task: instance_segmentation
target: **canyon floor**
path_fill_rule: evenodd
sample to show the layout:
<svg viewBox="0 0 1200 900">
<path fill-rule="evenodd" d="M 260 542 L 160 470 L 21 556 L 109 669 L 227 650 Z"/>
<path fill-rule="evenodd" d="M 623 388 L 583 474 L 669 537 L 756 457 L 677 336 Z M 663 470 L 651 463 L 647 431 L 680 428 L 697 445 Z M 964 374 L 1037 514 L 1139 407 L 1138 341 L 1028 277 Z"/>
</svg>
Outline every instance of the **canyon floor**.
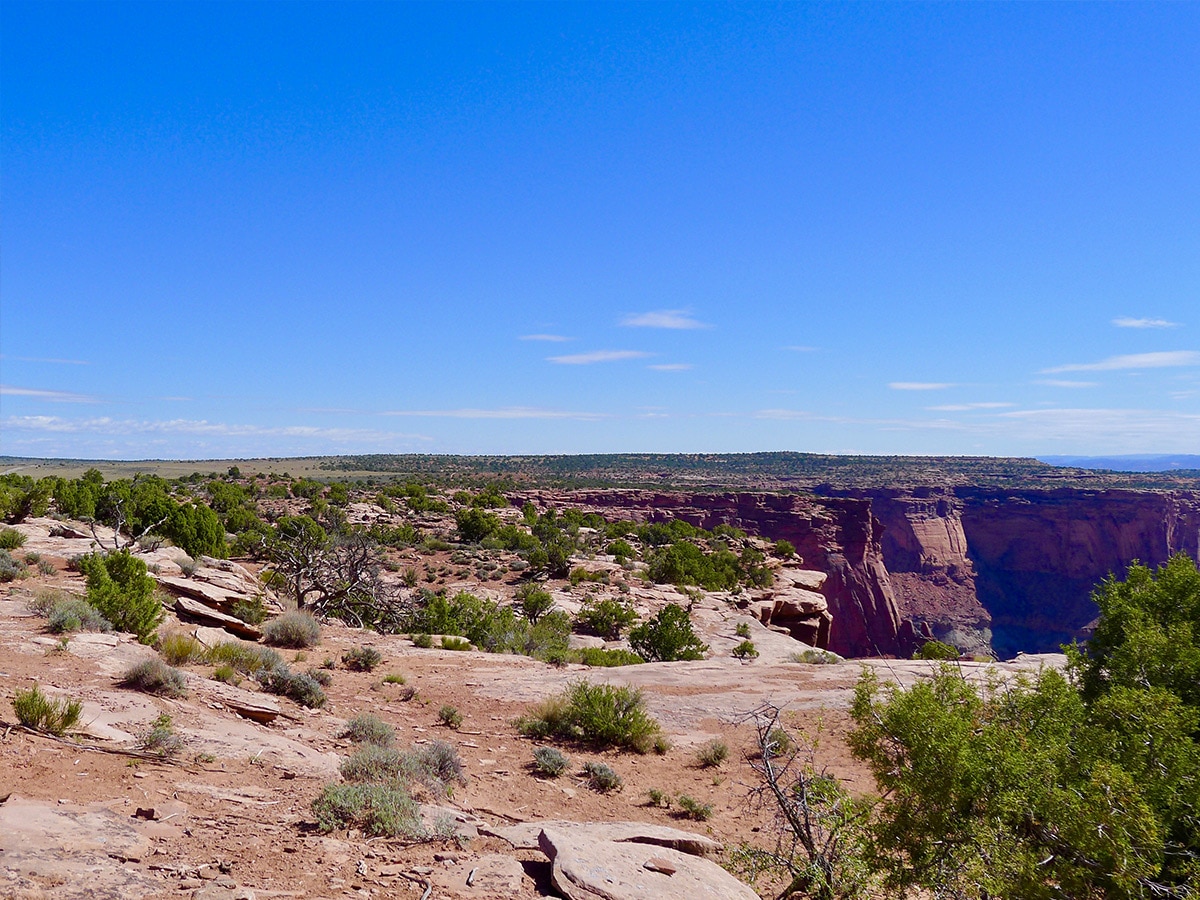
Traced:
<svg viewBox="0 0 1200 900">
<path fill-rule="evenodd" d="M 281 715 L 266 725 L 235 714 L 238 696 L 248 692 L 211 680 L 212 666 L 186 665 L 188 697 L 164 700 L 117 686 L 124 670 L 155 652 L 123 634 L 77 634 L 63 644 L 30 609 L 28 601 L 44 588 L 82 589 L 63 556 L 50 557 L 56 570 L 7 585 L 0 594 L 0 896 L 19 898 L 191 897 L 200 900 L 300 897 L 422 897 L 466 898 L 555 896 L 547 856 L 529 841 L 500 834 L 509 825 L 548 821 L 641 823 L 689 830 L 719 840 L 727 850 L 742 844 L 768 844 L 771 817 L 749 801 L 757 779 L 748 761 L 756 740 L 750 713 L 766 703 L 785 708 L 788 726 L 819 738 L 818 759 L 856 792 L 871 792 L 871 777 L 846 749 L 849 702 L 863 666 L 904 684 L 928 674 L 931 663 L 873 659 L 812 666 L 790 659 L 802 646 L 723 603 L 699 602 L 694 616 L 698 632 L 714 648 L 707 660 L 611 668 L 559 667 L 518 656 L 416 648 L 406 636 L 384 636 L 329 623 L 315 649 L 285 652 L 288 662 L 317 666 L 351 648 L 371 645 L 384 659 L 374 672 L 352 672 L 337 663 L 324 709 L 308 710 L 280 698 Z M 340 734 L 347 719 L 367 711 L 395 726 L 400 746 L 440 739 L 455 745 L 465 765 L 468 783 L 427 812 L 456 820 L 459 839 L 417 844 L 318 830 L 311 804 L 353 746 Z M 638 687 L 672 743 L 663 756 L 565 749 L 573 760 L 569 773 L 552 781 L 531 769 L 533 743 L 517 733 L 512 720 L 578 678 Z M 17 726 L 10 699 L 34 683 L 51 697 L 74 697 L 85 703 L 80 730 L 61 740 Z M 173 760 L 150 759 L 135 752 L 136 735 L 165 712 L 186 746 Z M 712 817 L 700 823 L 648 803 L 650 789 L 712 805 Z M 619 793 L 597 794 L 578 773 L 589 759 L 607 762 L 625 781 Z M 1061 657 L 1024 657 L 1006 664 L 961 663 L 972 674 L 1009 673 L 1061 663 Z M 744 662 L 729 655 L 738 623 L 749 624 L 761 656 Z M 718 768 L 699 767 L 695 750 L 716 737 L 728 743 L 729 758 Z M 439 723 L 443 705 L 456 706 L 464 720 L 456 731 Z M 170 616 L 161 630 L 198 632 Z M 403 675 L 405 685 L 383 683 L 386 674 Z M 772 884 L 755 885 L 767 896 Z"/>
</svg>

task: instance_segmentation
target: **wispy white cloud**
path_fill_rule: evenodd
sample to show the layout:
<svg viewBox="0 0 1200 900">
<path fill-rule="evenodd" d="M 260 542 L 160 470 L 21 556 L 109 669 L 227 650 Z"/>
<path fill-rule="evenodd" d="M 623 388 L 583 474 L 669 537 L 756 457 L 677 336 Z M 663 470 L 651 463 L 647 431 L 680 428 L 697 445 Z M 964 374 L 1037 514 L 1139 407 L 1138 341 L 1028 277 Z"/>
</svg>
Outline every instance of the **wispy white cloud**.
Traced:
<svg viewBox="0 0 1200 900">
<path fill-rule="evenodd" d="M 95 403 L 99 400 L 92 396 L 69 392 L 42 389 L 24 388 L 7 385 L 0 385 L 0 395 L 25 397 L 53 402 L 78 403 Z"/>
<path fill-rule="evenodd" d="M 916 382 L 892 382 L 888 384 L 889 389 L 905 391 L 924 391 L 942 390 L 956 386 L 952 383 Z"/>
<path fill-rule="evenodd" d="M 548 361 L 558 364 L 567 365 L 584 365 L 649 357 L 651 354 L 643 351 L 621 350 L 606 350 L 577 354 L 548 357 Z"/>
<path fill-rule="evenodd" d="M 231 437 L 274 437 L 317 438 L 335 441 L 383 441 L 395 439 L 431 440 L 427 436 L 380 431 L 369 429 L 327 428 L 304 425 L 280 426 L 266 426 L 224 423 L 181 419 L 155 420 L 116 419 L 109 417 L 97 417 L 85 419 L 70 419 L 54 416 L 10 416 L 2 421 L 6 429 L 67 434 L 94 433 L 116 435 L 174 434 Z"/>
<path fill-rule="evenodd" d="M 926 410 L 947 412 L 956 411 L 989 410 L 1008 408 L 1014 407 L 1017 404 L 1009 402 L 971 402 L 973 403 L 952 404 L 948 404 L 925 407 Z"/>
<path fill-rule="evenodd" d="M 1041 374 L 1052 374 L 1077 371 L 1109 371 L 1154 368 L 1183 367 L 1200 365 L 1200 351 L 1160 351 L 1144 353 L 1113 356 L 1094 363 L 1068 364 L 1041 370 Z"/>
<path fill-rule="evenodd" d="M 0 359 L 6 359 L 23 362 L 44 364 L 67 365 L 90 365 L 89 361 L 60 358 L 45 358 L 16 356 L 1 354 Z"/>
<path fill-rule="evenodd" d="M 1112 319 L 1112 324 L 1117 327 L 1124 328 L 1145 329 L 1168 328 L 1178 327 L 1178 323 L 1156 318 L 1147 318 L 1120 317 Z"/>
<path fill-rule="evenodd" d="M 504 407 L 492 409 L 466 408 L 441 410 L 406 410 L 388 411 L 381 414 L 388 416 L 438 418 L 503 420 L 510 419 L 559 419 L 596 420 L 610 417 L 609 414 L 589 412 L 566 411 L 532 407 Z"/>
<path fill-rule="evenodd" d="M 693 364 L 687 363 L 669 363 L 667 364 L 653 364 L 646 367 L 653 370 L 669 372 L 690 370 L 694 368 Z"/>
<path fill-rule="evenodd" d="M 620 321 L 620 325 L 627 327 L 641 327 L 680 330 L 691 330 L 712 328 L 712 326 L 695 319 L 691 314 L 690 310 L 682 309 L 662 310 L 628 315 Z"/>
<path fill-rule="evenodd" d="M 1054 379 L 1041 379 L 1034 382 L 1036 384 L 1053 387 L 1072 389 L 1090 388 L 1098 386 L 1100 382 Z"/>
<path fill-rule="evenodd" d="M 526 341 L 549 342 L 567 342 L 574 339 L 566 336 L 554 334 L 540 333 L 536 334 L 529 334 L 520 336 L 518 340 Z"/>
</svg>

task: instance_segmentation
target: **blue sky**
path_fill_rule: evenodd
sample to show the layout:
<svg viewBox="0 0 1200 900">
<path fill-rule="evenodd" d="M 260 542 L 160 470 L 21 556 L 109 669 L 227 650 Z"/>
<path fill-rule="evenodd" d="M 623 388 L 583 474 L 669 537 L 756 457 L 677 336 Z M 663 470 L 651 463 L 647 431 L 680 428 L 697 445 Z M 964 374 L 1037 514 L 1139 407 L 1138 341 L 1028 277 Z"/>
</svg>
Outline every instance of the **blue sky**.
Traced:
<svg viewBox="0 0 1200 900">
<path fill-rule="evenodd" d="M 792 451 L 988 455 L 1196 452 L 1200 444 L 1200 12 L 1196 4 L 478 5 L 3 3 L 0 324 L 0 454 L 105 458 L 269 456 L 359 452 Z"/>
</svg>

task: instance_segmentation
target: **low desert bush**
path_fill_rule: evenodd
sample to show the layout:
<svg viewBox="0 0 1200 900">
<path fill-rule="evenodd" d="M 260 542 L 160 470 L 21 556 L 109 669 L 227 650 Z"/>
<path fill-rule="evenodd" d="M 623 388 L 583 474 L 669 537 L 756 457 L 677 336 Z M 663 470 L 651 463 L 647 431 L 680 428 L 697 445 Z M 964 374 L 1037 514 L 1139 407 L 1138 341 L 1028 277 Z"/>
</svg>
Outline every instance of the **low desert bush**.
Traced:
<svg viewBox="0 0 1200 900">
<path fill-rule="evenodd" d="M 415 648 L 426 649 L 432 648 L 433 644 L 432 635 L 425 633 L 410 634 L 410 638 Z"/>
<path fill-rule="evenodd" d="M 398 779 L 407 779 L 410 767 L 405 754 L 391 747 L 373 743 L 366 743 L 350 756 L 342 760 L 339 769 L 342 778 L 348 782 L 355 783 L 379 782 Z"/>
<path fill-rule="evenodd" d="M 406 683 L 406 679 L 404 675 L 396 673 L 390 673 L 383 676 L 382 683 L 387 684 L 392 684 L 403 685 Z"/>
<path fill-rule="evenodd" d="M 462 727 L 463 721 L 463 717 L 457 708 L 451 705 L 443 705 L 439 711 L 438 717 L 440 722 L 447 727 L 456 730 Z"/>
<path fill-rule="evenodd" d="M 185 577 L 192 577 L 200 567 L 200 561 L 189 556 L 176 560 L 177 564 Z"/>
<path fill-rule="evenodd" d="M 154 579 L 148 576 L 145 562 L 124 550 L 105 554 L 95 553 L 81 557 L 78 564 L 81 572 L 87 577 L 87 599 L 117 630 L 135 634 L 141 643 L 148 644 L 153 642 L 156 630 L 164 615 L 163 605 L 157 593 Z"/>
<path fill-rule="evenodd" d="M 113 626 L 90 604 L 81 598 L 63 600 L 55 605 L 48 615 L 47 630 L 55 634 L 66 634 L 78 632 L 110 632 Z"/>
<path fill-rule="evenodd" d="M 57 571 L 55 565 L 50 561 L 46 559 L 39 559 L 36 564 L 39 573 L 43 575 L 54 575 Z"/>
<path fill-rule="evenodd" d="M 155 657 L 136 664 L 126 671 L 119 685 L 153 694 L 170 697 L 184 697 L 187 693 L 184 674 Z"/>
<path fill-rule="evenodd" d="M 312 806 L 320 831 L 329 832 L 341 828 L 354 826 L 371 836 L 399 837 L 415 840 L 425 840 L 426 831 L 422 823 L 419 808 L 406 789 L 396 782 L 354 784 L 327 784 Z"/>
<path fill-rule="evenodd" d="M 212 674 L 212 679 L 224 683 L 236 686 L 242 681 L 242 677 L 240 673 L 229 664 L 222 664 L 217 667 Z"/>
<path fill-rule="evenodd" d="M 441 648 L 454 651 L 465 651 L 471 649 L 471 642 L 465 638 L 454 636 L 446 635 L 441 638 Z"/>
<path fill-rule="evenodd" d="M 16 529 L 6 528 L 0 529 L 0 549 L 9 550 L 18 549 L 24 545 L 26 541 L 26 535 Z"/>
<path fill-rule="evenodd" d="M 750 629 L 749 624 L 745 622 L 740 622 L 735 629 L 735 635 L 740 638 L 746 639 L 750 639 Z"/>
<path fill-rule="evenodd" d="M 621 778 L 608 764 L 590 761 L 585 763 L 583 771 L 591 787 L 601 793 L 606 793 L 621 789 L 623 782 Z"/>
<path fill-rule="evenodd" d="M 957 661 L 960 657 L 960 651 L 955 646 L 936 640 L 931 640 L 923 644 L 913 655 L 913 659 L 937 661 Z"/>
<path fill-rule="evenodd" d="M 314 646 L 320 641 L 320 625 L 313 616 L 301 611 L 288 611 L 266 623 L 262 629 L 265 642 L 270 645 L 294 649 L 302 649 Z"/>
<path fill-rule="evenodd" d="M 560 751 L 555 748 L 547 746 L 539 746 L 533 750 L 533 766 L 538 773 L 551 778 L 557 778 L 569 769 L 569 758 Z"/>
<path fill-rule="evenodd" d="M 342 663 L 349 670 L 356 671 L 371 672 L 381 663 L 382 657 L 379 651 L 372 647 L 365 646 L 347 649 L 342 655 Z"/>
<path fill-rule="evenodd" d="M 367 744 L 382 747 L 389 747 L 393 745 L 395 738 L 395 732 L 393 727 L 376 716 L 369 714 L 361 714 L 347 721 L 341 735 L 350 739 L 356 743 Z"/>
<path fill-rule="evenodd" d="M 590 667 L 616 667 L 640 664 L 645 662 L 642 658 L 633 652 L 622 649 L 592 648 L 581 648 L 578 652 L 579 662 Z"/>
<path fill-rule="evenodd" d="M 166 758 L 175 756 L 183 749 L 184 743 L 183 739 L 174 732 L 171 715 L 161 714 L 155 719 L 150 728 L 139 731 L 135 737 L 137 749 Z"/>
<path fill-rule="evenodd" d="M 667 662 L 681 660 L 702 660 L 709 647 L 701 642 L 693 630 L 689 612 L 678 604 L 667 604 L 656 616 L 631 630 L 629 637 L 631 648 L 646 660 Z"/>
<path fill-rule="evenodd" d="M 712 768 L 720 766 L 728 757 L 728 745 L 720 739 L 713 739 L 702 745 L 696 752 L 696 763 L 703 768 Z"/>
<path fill-rule="evenodd" d="M 669 809 L 671 805 L 671 796 L 669 792 L 656 788 L 651 788 L 647 790 L 648 805 L 665 809 Z"/>
<path fill-rule="evenodd" d="M 192 636 L 179 632 L 172 632 L 160 640 L 158 649 L 160 654 L 166 662 L 173 666 L 183 665 L 208 659 L 208 650 Z"/>
<path fill-rule="evenodd" d="M 8 550 L 0 549 L 0 584 L 23 578 L 28 575 L 28 568 L 24 562 L 13 557 Z"/>
<path fill-rule="evenodd" d="M 818 665 L 836 664 L 842 660 L 838 655 L 828 651 L 814 648 L 810 648 L 803 651 L 792 653 L 789 658 L 794 662 L 805 664 Z"/>
<path fill-rule="evenodd" d="M 259 625 L 265 620 L 267 612 L 266 608 L 261 597 L 255 597 L 248 600 L 239 600 L 230 609 L 231 615 L 251 625 Z"/>
<path fill-rule="evenodd" d="M 428 744 L 420 745 L 411 750 L 407 755 L 411 762 L 413 776 L 432 790 L 448 795 L 455 785 L 465 785 L 467 781 L 461 760 L 454 746 L 444 741 L 433 741 Z"/>
<path fill-rule="evenodd" d="M 680 795 L 677 802 L 681 811 L 680 815 L 685 818 L 700 821 L 707 821 L 713 815 L 713 806 L 697 800 L 687 795 Z"/>
<path fill-rule="evenodd" d="M 743 640 L 733 648 L 732 655 L 736 658 L 745 660 L 759 657 L 759 652 L 752 641 L 748 640 Z"/>
<path fill-rule="evenodd" d="M 582 633 L 592 634 L 608 640 L 618 640 L 622 632 L 637 620 L 637 613 L 630 604 L 611 598 L 599 600 L 586 600 L 575 620 L 575 628 Z"/>
<path fill-rule="evenodd" d="M 573 683 L 561 694 L 550 698 L 535 707 L 531 714 L 518 720 L 516 726 L 522 734 L 535 739 L 557 738 L 600 748 L 617 747 L 645 754 L 659 745 L 661 726 L 646 712 L 642 692 L 625 686 L 594 684 L 582 680 Z"/>
<path fill-rule="evenodd" d="M 252 674 L 258 671 L 275 669 L 285 667 L 283 659 L 275 650 L 255 644 L 238 641 L 227 641 L 216 645 L 208 651 L 208 661 L 215 665 L 228 665 L 242 674 Z"/>
<path fill-rule="evenodd" d="M 322 668 L 314 668 L 310 667 L 304 674 L 311 678 L 324 688 L 330 686 L 333 681 L 333 676 L 329 670 Z"/>
<path fill-rule="evenodd" d="M 321 685 L 311 676 L 301 673 L 294 673 L 284 666 L 276 669 L 262 669 L 252 674 L 255 680 L 269 693 L 287 697 L 302 706 L 315 709 L 323 707 L 328 700 Z"/>
<path fill-rule="evenodd" d="M 82 704 L 79 700 L 67 699 L 50 700 L 36 685 L 30 689 L 17 692 L 12 701 L 14 711 L 20 723 L 28 728 L 57 736 L 61 736 L 78 724 L 82 710 Z"/>
</svg>

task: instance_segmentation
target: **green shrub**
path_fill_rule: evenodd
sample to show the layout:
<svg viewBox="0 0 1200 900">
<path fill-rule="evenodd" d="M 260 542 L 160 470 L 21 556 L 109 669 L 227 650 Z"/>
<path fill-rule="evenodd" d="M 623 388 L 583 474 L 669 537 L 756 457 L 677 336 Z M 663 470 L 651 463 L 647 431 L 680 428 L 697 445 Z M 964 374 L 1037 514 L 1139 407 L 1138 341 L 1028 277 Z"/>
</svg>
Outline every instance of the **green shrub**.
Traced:
<svg viewBox="0 0 1200 900">
<path fill-rule="evenodd" d="M 135 737 L 135 745 L 139 750 L 166 758 L 175 756 L 183 749 L 184 743 L 183 739 L 174 732 L 171 715 L 161 714 L 154 721 L 151 727 L 138 732 Z"/>
<path fill-rule="evenodd" d="M 607 640 L 618 640 L 623 630 L 637 621 L 637 614 L 631 605 L 616 599 L 607 598 L 600 600 L 589 599 L 583 604 L 575 621 L 575 628 L 581 632 L 594 635 Z"/>
<path fill-rule="evenodd" d="M 47 623 L 47 630 L 56 634 L 62 634 L 78 632 L 107 632 L 113 630 L 111 625 L 92 605 L 79 598 L 61 601 L 50 611 Z"/>
<path fill-rule="evenodd" d="M 376 783 L 360 784 L 327 784 L 312 806 L 320 831 L 328 832 L 345 827 L 357 827 L 370 836 L 400 837 L 415 840 L 424 840 L 427 834 L 422 822 L 419 808 L 406 789 L 394 782 L 383 784 Z"/>
<path fill-rule="evenodd" d="M 555 748 L 547 746 L 539 746 L 534 749 L 533 753 L 534 767 L 537 772 L 551 778 L 557 778 L 569 769 L 569 758 L 560 751 Z"/>
<path fill-rule="evenodd" d="M 26 534 L 11 528 L 0 528 L 0 549 L 9 550 L 18 549 L 24 545 L 26 541 Z"/>
<path fill-rule="evenodd" d="M 250 675 L 261 670 L 271 670 L 286 667 L 282 657 L 274 650 L 259 645 L 236 641 L 227 641 L 216 645 L 208 651 L 207 657 L 209 664 L 220 665 L 228 665 L 240 673 Z"/>
<path fill-rule="evenodd" d="M 241 683 L 242 677 L 230 664 L 222 664 L 215 669 L 212 675 L 212 679 L 224 683 L 230 684 L 235 686 Z"/>
<path fill-rule="evenodd" d="M 454 636 L 444 635 L 441 640 L 441 648 L 454 651 L 465 651 L 471 649 L 471 642 L 464 638 Z"/>
<path fill-rule="evenodd" d="M 270 645 L 296 649 L 310 648 L 320 642 L 320 625 L 311 614 L 300 611 L 288 611 L 264 624 L 262 631 L 265 642 Z"/>
<path fill-rule="evenodd" d="M 682 816 L 691 819 L 698 821 L 706 821 L 711 818 L 713 812 L 713 808 L 711 804 L 703 803 L 687 795 L 679 795 L 678 802 Z"/>
<path fill-rule="evenodd" d="M 390 673 L 383 676 L 382 683 L 387 684 L 394 684 L 403 685 L 406 683 L 406 679 L 404 675 L 395 673 Z"/>
<path fill-rule="evenodd" d="M 321 708 L 327 703 L 327 698 L 320 684 L 313 678 L 306 674 L 292 672 L 285 667 L 258 671 L 253 675 L 264 690 L 270 693 L 287 697 L 305 708 Z"/>
<path fill-rule="evenodd" d="M 413 775 L 427 786 L 448 795 L 455 785 L 465 785 L 467 781 L 459 755 L 453 745 L 440 740 L 417 746 L 407 754 Z"/>
<path fill-rule="evenodd" d="M 773 548 L 775 555 L 785 559 L 790 559 L 796 555 L 796 548 L 792 543 L 784 539 L 776 540 Z"/>
<path fill-rule="evenodd" d="M 161 639 L 158 649 L 160 654 L 166 662 L 173 666 L 183 665 L 203 660 L 208 658 L 208 652 L 204 646 L 192 636 L 178 632 L 174 632 Z"/>
<path fill-rule="evenodd" d="M 376 716 L 369 714 L 361 714 L 347 721 L 341 733 L 341 737 L 347 737 L 356 743 L 368 744 L 385 748 L 393 745 L 395 738 L 395 731 L 393 727 Z"/>
<path fill-rule="evenodd" d="M 382 662 L 382 656 L 379 651 L 372 647 L 364 646 L 349 649 L 343 652 L 341 659 L 344 666 L 353 671 L 371 672 Z"/>
<path fill-rule="evenodd" d="M 87 577 L 87 599 L 116 629 L 136 635 L 139 641 L 146 644 L 153 643 L 156 630 L 164 615 L 163 605 L 155 592 L 155 582 L 147 573 L 146 563 L 126 550 L 104 554 L 93 553 L 78 559 L 79 570 Z"/>
<path fill-rule="evenodd" d="M 587 777 L 591 787 L 597 791 L 603 793 L 619 790 L 622 786 L 623 782 L 619 775 L 607 764 L 590 761 L 584 764 L 584 773 Z"/>
<path fill-rule="evenodd" d="M 28 573 L 28 568 L 25 563 L 13 557 L 8 550 L 0 549 L 0 583 L 5 583 L 26 577 Z"/>
<path fill-rule="evenodd" d="M 57 736 L 61 736 L 78 724 L 82 710 L 81 701 L 67 699 L 51 700 L 42 693 L 37 685 L 29 689 L 17 692 L 12 701 L 14 711 L 20 723 L 25 727 Z"/>
<path fill-rule="evenodd" d="M 476 507 L 459 510 L 455 515 L 457 530 L 462 541 L 468 543 L 477 543 L 485 539 L 499 528 L 501 524 L 500 519 L 495 515 Z"/>
<path fill-rule="evenodd" d="M 742 659 L 750 659 L 759 657 L 759 652 L 752 641 L 748 640 L 743 640 L 733 648 L 732 654 L 735 658 Z"/>
<path fill-rule="evenodd" d="M 42 559 L 37 562 L 37 567 L 40 574 L 45 575 L 51 575 L 56 574 L 57 570 L 53 563 L 46 559 Z"/>
<path fill-rule="evenodd" d="M 795 749 L 795 744 L 792 738 L 784 728 L 778 727 L 769 731 L 763 743 L 763 748 L 769 756 L 776 757 L 783 756 Z"/>
<path fill-rule="evenodd" d="M 815 648 L 810 648 L 803 651 L 792 653 L 790 656 L 791 661 L 806 664 L 819 665 L 836 664 L 842 661 L 838 655 L 828 651 Z"/>
<path fill-rule="evenodd" d="M 342 761 L 339 767 L 340 774 L 347 782 L 358 783 L 379 782 L 407 778 L 409 767 L 405 754 L 389 746 L 373 743 L 367 743 Z"/>
<path fill-rule="evenodd" d="M 693 631 L 689 613 L 682 607 L 676 604 L 668 604 L 652 619 L 636 627 L 630 632 L 629 639 L 632 650 L 648 661 L 698 660 L 703 658 L 708 646 L 702 643 Z"/>
<path fill-rule="evenodd" d="M 546 613 L 550 612 L 554 605 L 554 601 L 550 593 L 531 583 L 527 583 L 519 588 L 515 595 L 515 599 L 519 605 L 522 615 L 532 624 L 536 624 Z"/>
<path fill-rule="evenodd" d="M 622 539 L 617 539 L 609 544 L 606 551 L 614 556 L 616 563 L 623 563 L 636 557 L 636 552 L 630 543 Z"/>
<path fill-rule="evenodd" d="M 176 562 L 184 576 L 189 578 L 192 577 L 201 565 L 200 561 L 189 556 L 176 560 Z"/>
<path fill-rule="evenodd" d="M 259 625 L 266 619 L 267 609 L 261 597 L 253 597 L 255 598 L 238 600 L 231 608 L 230 614 L 248 624 L 253 625 Z"/>
<path fill-rule="evenodd" d="M 671 805 L 671 797 L 669 792 L 656 788 L 651 788 L 647 790 L 648 805 L 665 809 L 669 809 Z"/>
<path fill-rule="evenodd" d="M 713 739 L 702 745 L 696 752 L 696 763 L 703 768 L 714 768 L 719 766 L 728 758 L 728 745 L 720 739 Z"/>
<path fill-rule="evenodd" d="M 316 681 L 322 688 L 329 687 L 333 681 L 332 673 L 328 670 L 323 668 L 310 667 L 304 674 Z"/>
<path fill-rule="evenodd" d="M 735 629 L 735 636 L 745 639 L 750 639 L 750 629 L 749 624 L 745 622 L 740 622 Z"/>
<path fill-rule="evenodd" d="M 630 749 L 643 754 L 655 748 L 656 741 L 661 735 L 660 725 L 646 712 L 642 692 L 628 687 L 594 684 L 582 680 L 573 683 L 561 694 L 550 698 L 535 707 L 531 714 L 518 720 L 517 727 L 522 734 L 537 739 L 553 737 L 585 744 L 601 749 L 611 747 Z"/>
<path fill-rule="evenodd" d="M 185 676 L 179 671 L 159 659 L 155 658 L 142 661 L 127 670 L 119 683 L 123 686 L 158 695 L 179 698 L 187 695 Z"/>
<path fill-rule="evenodd" d="M 457 708 L 451 705 L 443 705 L 439 711 L 438 717 L 440 722 L 444 725 L 455 730 L 459 729 L 463 723 L 463 717 Z"/>
<path fill-rule="evenodd" d="M 415 648 L 426 649 L 432 648 L 433 644 L 433 640 L 431 635 L 427 633 L 410 634 L 410 638 Z"/>
<path fill-rule="evenodd" d="M 914 659 L 937 661 L 957 661 L 961 655 L 959 650 L 952 645 L 936 640 L 931 640 L 923 644 L 913 655 Z"/>
<path fill-rule="evenodd" d="M 581 648 L 578 652 L 579 662 L 590 667 L 615 667 L 640 664 L 645 662 L 641 657 L 630 651 L 622 649 L 590 648 Z"/>
</svg>

